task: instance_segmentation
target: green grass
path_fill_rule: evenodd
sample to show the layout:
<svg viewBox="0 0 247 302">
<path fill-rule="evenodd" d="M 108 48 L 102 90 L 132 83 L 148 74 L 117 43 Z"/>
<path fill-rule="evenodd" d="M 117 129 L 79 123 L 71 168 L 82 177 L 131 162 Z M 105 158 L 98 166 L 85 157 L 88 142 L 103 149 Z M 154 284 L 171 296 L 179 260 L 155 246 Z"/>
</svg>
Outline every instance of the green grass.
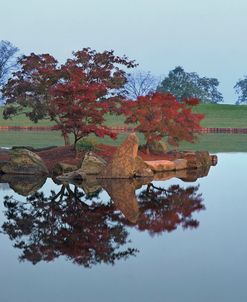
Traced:
<svg viewBox="0 0 247 302">
<path fill-rule="evenodd" d="M 0 147 L 24 146 L 28 146 L 37 148 L 41 147 L 52 146 L 60 146 L 64 145 L 64 143 L 63 138 L 59 132 L 55 131 L 4 131 L 0 131 Z"/>
<path fill-rule="evenodd" d="M 211 152 L 247 152 L 247 135 L 235 134 L 202 134 L 197 143 L 193 144 L 186 143 L 182 143 L 179 149 L 182 150 L 207 150 Z M 18 131 L 0 131 L 0 147 L 23 146 L 28 146 L 37 148 L 41 147 L 52 146 L 63 146 L 64 144 L 63 139 L 59 132 L 54 131 L 50 132 L 42 131 L 43 132 L 31 131 L 20 132 Z M 112 140 L 111 138 L 107 137 L 103 139 L 96 139 L 100 143 L 117 146 L 126 138 L 127 134 L 120 134 L 116 140 Z M 143 144 L 144 140 L 142 135 L 138 135 L 141 144 Z M 174 149 L 171 146 L 170 149 Z"/>
<path fill-rule="evenodd" d="M 237 127 L 241 128 L 243 127 L 247 127 L 247 105 L 240 105 L 218 104 L 202 104 L 194 108 L 194 112 L 199 112 L 205 115 L 205 118 L 201 124 L 205 127 Z M 25 116 L 21 115 L 12 119 L 4 120 L 2 114 L 3 108 L 0 107 L 0 125 L 19 126 L 50 126 L 55 124 L 47 120 L 40 121 L 36 124 L 32 122 Z M 111 126 L 124 126 L 124 116 L 115 116 L 110 114 L 106 114 L 106 125 Z"/>
<path fill-rule="evenodd" d="M 202 104 L 195 108 L 195 111 L 204 114 L 205 118 L 202 124 L 205 127 L 232 127 L 247 128 L 247 105 L 234 105 Z M 203 134 L 196 144 L 183 143 L 179 149 L 208 150 L 211 152 L 247 152 L 247 135 L 241 134 Z M 10 131 L 6 132 L 0 132 L 0 146 L 5 147 L 18 146 L 22 145 L 36 147 L 41 147 L 54 145 L 61 146 L 63 145 L 63 139 L 59 132 L 40 132 L 34 131 L 29 132 Z M 34 125 L 39 126 L 51 126 L 52 122 L 45 120 L 41 121 L 35 125 L 24 116 L 19 116 L 11 120 L 4 120 L 2 117 L 2 108 L 0 108 L 0 125 L 21 126 L 30 126 Z M 106 116 L 106 124 L 111 127 L 118 126 L 124 126 L 124 116 L 116 116 L 108 114 Z M 116 140 L 113 140 L 107 137 L 103 139 L 96 139 L 101 143 L 112 145 L 118 145 L 123 141 L 127 134 L 120 134 Z M 141 144 L 144 143 L 143 137 L 140 135 L 140 140 Z"/>
<path fill-rule="evenodd" d="M 195 107 L 194 112 L 199 112 L 205 115 L 205 119 L 201 122 L 203 127 L 226 127 L 247 128 L 247 105 L 240 105 L 218 104 L 202 104 L 197 107 Z"/>
</svg>

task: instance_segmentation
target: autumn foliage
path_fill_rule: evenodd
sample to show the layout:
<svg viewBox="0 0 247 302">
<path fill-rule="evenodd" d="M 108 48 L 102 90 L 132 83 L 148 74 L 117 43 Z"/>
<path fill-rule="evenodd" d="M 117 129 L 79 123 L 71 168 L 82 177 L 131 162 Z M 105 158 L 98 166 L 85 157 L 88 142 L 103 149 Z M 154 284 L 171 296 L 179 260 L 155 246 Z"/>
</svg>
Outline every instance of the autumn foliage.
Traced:
<svg viewBox="0 0 247 302">
<path fill-rule="evenodd" d="M 196 133 L 200 128 L 200 122 L 203 116 L 192 112 L 192 107 L 199 103 L 196 99 L 185 100 L 179 103 L 173 95 L 156 92 L 145 96 L 139 96 L 136 101 L 124 101 L 124 90 L 127 79 L 126 69 L 135 67 L 136 63 L 125 56 L 121 57 L 114 55 L 114 51 L 97 52 L 89 48 L 85 48 L 74 53 L 64 64 L 60 65 L 54 57 L 48 54 L 37 55 L 33 53 L 28 56 L 23 56 L 19 61 L 20 70 L 16 72 L 4 87 L 3 92 L 6 102 L 3 114 L 6 119 L 15 115 L 24 114 L 35 122 L 46 118 L 56 123 L 55 129 L 61 130 L 66 143 L 68 140 L 68 135 L 72 134 L 74 138 L 74 144 L 82 138 L 92 133 L 100 137 L 107 135 L 114 139 L 115 135 L 111 129 L 106 127 L 104 117 L 107 112 L 124 113 L 126 117 L 126 123 L 137 123 L 136 130 L 144 134 L 148 146 L 154 141 L 166 137 L 169 143 L 176 146 L 183 140 L 193 142 L 196 137 Z"/>
<path fill-rule="evenodd" d="M 116 104 L 123 99 L 123 91 L 127 80 L 126 69 L 136 67 L 135 62 L 130 60 L 125 56 L 121 57 L 114 55 L 114 51 L 97 52 L 89 48 L 85 48 L 79 51 L 74 52 L 72 58 L 69 58 L 63 65 L 59 65 L 55 58 L 48 54 L 37 55 L 33 53 L 28 56 L 24 56 L 19 60 L 20 70 L 14 74 L 3 89 L 3 94 L 6 100 L 6 105 L 4 111 L 4 117 L 9 118 L 15 115 L 24 114 L 35 122 L 41 119 L 48 118 L 56 123 L 56 129 L 61 130 L 65 138 L 69 133 L 73 133 L 75 139 L 75 143 L 82 137 L 92 133 L 101 136 L 107 135 L 114 136 L 110 130 L 103 126 L 105 112 L 119 108 Z"/>
<path fill-rule="evenodd" d="M 104 116 L 108 111 L 108 102 L 99 101 L 101 97 L 105 96 L 107 89 L 106 84 L 94 82 L 91 83 L 87 81 L 87 76 L 78 66 L 68 65 L 61 69 L 64 77 L 62 82 L 57 84 L 51 89 L 52 103 L 55 112 L 56 118 L 59 121 L 56 128 L 67 134 L 71 133 L 74 137 L 74 143 L 93 132 L 96 136 L 101 137 L 108 135 L 113 138 L 115 138 L 115 134 L 111 130 L 111 129 L 103 125 L 104 121 L 105 121 Z"/>
<path fill-rule="evenodd" d="M 201 127 L 199 122 L 203 119 L 203 115 L 192 112 L 192 108 L 200 102 L 196 99 L 187 99 L 182 102 L 178 102 L 174 96 L 170 94 L 165 94 L 156 92 L 148 95 L 138 97 L 136 101 L 126 101 L 124 105 L 124 113 L 126 116 L 126 123 L 137 124 L 136 131 L 143 133 L 146 140 L 146 146 L 148 152 L 148 147 L 152 142 L 161 140 L 162 138 L 166 137 L 169 144 L 176 146 L 182 141 L 194 142 L 197 136 L 196 135 L 198 131 Z"/>
</svg>

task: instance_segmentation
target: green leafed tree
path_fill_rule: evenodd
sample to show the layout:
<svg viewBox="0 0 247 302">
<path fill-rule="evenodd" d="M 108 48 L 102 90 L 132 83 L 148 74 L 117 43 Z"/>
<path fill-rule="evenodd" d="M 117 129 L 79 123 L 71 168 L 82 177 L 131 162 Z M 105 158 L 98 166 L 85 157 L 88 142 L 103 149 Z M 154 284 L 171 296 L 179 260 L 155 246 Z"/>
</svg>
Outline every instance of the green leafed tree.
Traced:
<svg viewBox="0 0 247 302">
<path fill-rule="evenodd" d="M 193 72 L 187 72 L 180 66 L 179 66 L 169 72 L 168 76 L 164 78 L 164 79 L 158 87 L 157 91 L 166 93 L 168 92 L 172 94 L 180 101 L 187 98 L 198 98 L 201 102 L 206 103 L 216 103 L 223 102 L 223 96 L 218 90 L 219 81 L 215 78 L 200 77 L 197 73 Z"/>
<path fill-rule="evenodd" d="M 234 87 L 235 91 L 238 95 L 238 100 L 237 98 L 236 104 L 247 104 L 247 76 L 246 76 L 242 79 L 238 80 Z"/>
</svg>

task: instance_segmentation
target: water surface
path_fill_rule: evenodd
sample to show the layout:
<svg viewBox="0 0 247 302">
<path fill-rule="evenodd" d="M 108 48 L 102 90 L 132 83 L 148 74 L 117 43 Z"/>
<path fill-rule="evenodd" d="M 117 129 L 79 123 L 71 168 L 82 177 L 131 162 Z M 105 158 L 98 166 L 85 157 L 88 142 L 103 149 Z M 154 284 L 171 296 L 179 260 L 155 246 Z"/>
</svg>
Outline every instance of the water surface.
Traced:
<svg viewBox="0 0 247 302">
<path fill-rule="evenodd" d="M 83 195 L 83 190 L 72 186 L 63 190 L 61 185 L 56 185 L 49 178 L 32 198 L 18 194 L 10 188 L 11 184 L 1 184 L 0 189 L 1 202 L 0 207 L 1 230 L 0 239 L 0 282 L 1 302 L 66 301 L 115 301 L 175 301 L 247 301 L 246 281 L 247 275 L 247 241 L 246 234 L 247 226 L 246 215 L 247 211 L 246 182 L 247 154 L 219 154 L 219 164 L 211 168 L 207 177 L 200 178 L 195 182 L 185 182 L 175 178 L 165 181 L 156 181 L 149 189 L 149 195 L 146 195 L 147 185 L 136 190 L 137 204 L 134 199 L 132 183 L 124 189 L 129 199 L 123 204 L 124 196 L 117 194 L 121 202 L 111 202 L 108 194 L 110 190 L 87 196 Z M 57 201 L 61 196 L 61 202 L 52 202 L 57 193 Z M 4 199 L 6 195 L 14 198 Z"/>
</svg>

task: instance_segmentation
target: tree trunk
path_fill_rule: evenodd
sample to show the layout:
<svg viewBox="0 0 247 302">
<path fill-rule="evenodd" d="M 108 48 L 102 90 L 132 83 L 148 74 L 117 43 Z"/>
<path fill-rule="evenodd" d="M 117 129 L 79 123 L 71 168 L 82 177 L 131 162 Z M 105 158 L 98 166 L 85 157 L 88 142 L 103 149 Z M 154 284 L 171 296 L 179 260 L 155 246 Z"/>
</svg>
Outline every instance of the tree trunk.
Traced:
<svg viewBox="0 0 247 302">
<path fill-rule="evenodd" d="M 71 145 L 70 144 L 70 139 L 68 134 L 67 133 L 63 133 L 64 142 L 65 146 Z"/>
<path fill-rule="evenodd" d="M 149 155 L 150 155 L 150 152 L 148 142 L 146 145 L 146 154 Z"/>
<path fill-rule="evenodd" d="M 150 142 L 150 137 L 148 136 L 144 137 L 146 138 L 146 152 L 149 156 L 150 152 L 150 148 L 149 150 Z"/>
</svg>

